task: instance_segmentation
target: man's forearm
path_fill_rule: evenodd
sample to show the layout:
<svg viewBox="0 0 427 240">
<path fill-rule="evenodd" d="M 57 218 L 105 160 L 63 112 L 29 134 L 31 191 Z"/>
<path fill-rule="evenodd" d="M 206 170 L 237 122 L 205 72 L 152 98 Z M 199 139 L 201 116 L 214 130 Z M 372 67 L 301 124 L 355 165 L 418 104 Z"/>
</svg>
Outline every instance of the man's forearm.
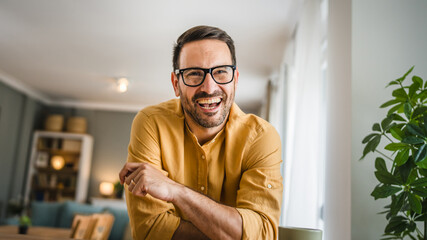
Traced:
<svg viewBox="0 0 427 240">
<path fill-rule="evenodd" d="M 241 239 L 242 233 L 242 220 L 240 215 L 235 208 L 223 205 L 216 202 L 203 195 L 192 190 L 184 186 L 180 186 L 177 190 L 178 191 L 174 196 L 172 203 L 181 210 L 188 220 L 198 229 L 210 239 Z"/>
<path fill-rule="evenodd" d="M 181 219 L 180 225 L 179 226 L 175 232 L 172 238 L 172 240 L 185 240 L 189 239 L 200 240 L 209 240 L 209 238 L 205 235 L 197 228 L 190 222 Z"/>
</svg>

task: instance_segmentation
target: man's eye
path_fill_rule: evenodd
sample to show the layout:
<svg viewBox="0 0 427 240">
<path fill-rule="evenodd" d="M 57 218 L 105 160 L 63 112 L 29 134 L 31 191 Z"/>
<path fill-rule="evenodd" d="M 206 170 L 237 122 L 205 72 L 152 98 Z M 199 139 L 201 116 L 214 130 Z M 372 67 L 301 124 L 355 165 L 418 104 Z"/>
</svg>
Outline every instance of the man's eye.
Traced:
<svg viewBox="0 0 427 240">
<path fill-rule="evenodd" d="M 187 73 L 186 76 L 193 77 L 198 76 L 196 77 L 203 76 L 203 72 L 197 71 L 191 71 Z"/>
</svg>

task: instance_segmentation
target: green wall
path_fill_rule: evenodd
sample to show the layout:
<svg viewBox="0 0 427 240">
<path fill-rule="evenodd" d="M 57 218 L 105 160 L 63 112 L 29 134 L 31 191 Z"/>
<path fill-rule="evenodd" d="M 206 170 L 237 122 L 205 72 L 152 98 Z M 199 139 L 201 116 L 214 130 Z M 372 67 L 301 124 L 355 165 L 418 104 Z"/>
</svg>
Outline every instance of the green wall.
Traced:
<svg viewBox="0 0 427 240">
<path fill-rule="evenodd" d="M 0 82 L 0 164 L 0 223 L 6 215 L 6 209 L 9 198 L 17 198 L 23 195 L 27 165 L 30 140 L 33 130 L 38 123 L 36 119 L 40 112 L 42 107 L 40 103 L 12 89 Z"/>
</svg>

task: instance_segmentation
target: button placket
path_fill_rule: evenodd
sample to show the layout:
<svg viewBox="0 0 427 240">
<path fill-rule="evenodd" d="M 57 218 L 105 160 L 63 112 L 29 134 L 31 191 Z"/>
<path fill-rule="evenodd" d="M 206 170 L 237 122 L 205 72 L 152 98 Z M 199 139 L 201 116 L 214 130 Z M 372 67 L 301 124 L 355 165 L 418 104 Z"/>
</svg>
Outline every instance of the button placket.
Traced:
<svg viewBox="0 0 427 240">
<path fill-rule="evenodd" d="M 207 186 L 207 164 L 206 157 L 204 153 L 201 153 L 201 155 L 199 159 L 199 170 L 198 185 L 198 189 L 204 194 L 206 194 Z"/>
</svg>

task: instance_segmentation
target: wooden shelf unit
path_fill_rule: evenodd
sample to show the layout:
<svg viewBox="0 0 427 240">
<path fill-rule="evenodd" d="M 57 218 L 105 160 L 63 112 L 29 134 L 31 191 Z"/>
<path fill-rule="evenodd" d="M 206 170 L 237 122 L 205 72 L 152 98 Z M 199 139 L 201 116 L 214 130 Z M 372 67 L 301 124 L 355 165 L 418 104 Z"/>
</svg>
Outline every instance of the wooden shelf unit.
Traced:
<svg viewBox="0 0 427 240">
<path fill-rule="evenodd" d="M 79 202 L 86 202 L 89 182 L 92 153 L 93 143 L 93 137 L 87 134 L 83 134 L 60 132 L 38 131 L 34 132 L 26 187 L 26 195 L 25 197 L 27 202 L 34 200 L 43 201 L 56 201 L 73 200 Z M 51 164 L 51 160 L 53 156 L 60 156 L 64 159 L 65 163 L 64 167 L 59 170 L 54 169 Z"/>
</svg>

